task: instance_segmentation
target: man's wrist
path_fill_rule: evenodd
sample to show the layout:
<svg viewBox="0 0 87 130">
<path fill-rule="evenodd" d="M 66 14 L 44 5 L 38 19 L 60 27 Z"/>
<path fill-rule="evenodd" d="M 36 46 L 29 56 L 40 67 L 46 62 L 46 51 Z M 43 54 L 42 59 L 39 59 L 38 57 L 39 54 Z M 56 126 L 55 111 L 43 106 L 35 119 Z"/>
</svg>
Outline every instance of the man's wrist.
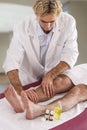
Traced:
<svg viewBox="0 0 87 130">
<path fill-rule="evenodd" d="M 23 90 L 22 86 L 16 86 L 14 87 L 16 91 L 19 95 L 20 95 Z"/>
<path fill-rule="evenodd" d="M 55 79 L 56 75 L 53 71 L 51 71 L 46 74 L 53 80 Z"/>
</svg>

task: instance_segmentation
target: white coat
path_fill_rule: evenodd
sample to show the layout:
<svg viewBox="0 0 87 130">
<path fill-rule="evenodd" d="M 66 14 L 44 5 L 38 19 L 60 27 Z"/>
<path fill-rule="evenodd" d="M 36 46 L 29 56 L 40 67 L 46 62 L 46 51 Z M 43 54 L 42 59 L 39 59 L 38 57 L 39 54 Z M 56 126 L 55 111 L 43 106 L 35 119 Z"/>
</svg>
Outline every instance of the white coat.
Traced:
<svg viewBox="0 0 87 130">
<path fill-rule="evenodd" d="M 7 52 L 7 54 L 3 67 L 6 73 L 9 71 L 16 69 L 20 70 L 19 71 L 19 76 L 22 83 L 22 85 L 30 83 L 40 79 L 44 74 L 45 73 L 50 70 L 57 65 L 60 61 L 64 61 L 70 65 L 71 68 L 76 62 L 78 55 L 77 35 L 77 33 L 75 19 L 70 15 L 62 12 L 62 13 L 58 18 L 56 21 L 56 28 L 50 43 L 46 56 L 45 63 L 45 67 L 43 67 L 40 63 L 40 47 L 38 38 L 37 34 L 36 25 L 36 17 L 30 18 L 28 18 L 28 17 L 14 28 L 13 37 L 11 43 Z"/>
</svg>

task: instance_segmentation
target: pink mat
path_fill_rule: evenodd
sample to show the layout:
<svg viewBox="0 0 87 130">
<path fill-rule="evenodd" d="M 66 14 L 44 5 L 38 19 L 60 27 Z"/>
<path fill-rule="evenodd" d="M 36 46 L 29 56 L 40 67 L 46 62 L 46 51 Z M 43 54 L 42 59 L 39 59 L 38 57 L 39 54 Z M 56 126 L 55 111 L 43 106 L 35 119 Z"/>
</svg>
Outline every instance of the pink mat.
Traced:
<svg viewBox="0 0 87 130">
<path fill-rule="evenodd" d="M 81 114 L 74 118 L 62 124 L 51 129 L 49 130 L 87 130 L 87 109 L 85 109 Z"/>
</svg>

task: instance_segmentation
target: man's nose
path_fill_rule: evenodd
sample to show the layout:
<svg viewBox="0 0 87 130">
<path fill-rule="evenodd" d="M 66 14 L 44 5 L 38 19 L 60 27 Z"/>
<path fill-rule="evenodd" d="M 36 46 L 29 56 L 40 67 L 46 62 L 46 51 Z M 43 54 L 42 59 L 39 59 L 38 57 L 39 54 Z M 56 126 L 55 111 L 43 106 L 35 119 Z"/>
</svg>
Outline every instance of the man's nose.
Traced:
<svg viewBox="0 0 87 130">
<path fill-rule="evenodd" d="M 50 27 L 51 25 L 51 23 L 49 22 L 45 24 L 47 25 L 45 26 Z"/>
</svg>

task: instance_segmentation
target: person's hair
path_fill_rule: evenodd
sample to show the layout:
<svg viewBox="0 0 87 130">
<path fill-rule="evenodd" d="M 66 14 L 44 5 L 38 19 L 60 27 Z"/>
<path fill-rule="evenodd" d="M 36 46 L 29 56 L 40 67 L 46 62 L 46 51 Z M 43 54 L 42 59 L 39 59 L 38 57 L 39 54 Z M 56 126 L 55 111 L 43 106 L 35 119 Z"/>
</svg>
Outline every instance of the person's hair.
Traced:
<svg viewBox="0 0 87 130">
<path fill-rule="evenodd" d="M 56 14 L 58 16 L 62 11 L 62 4 L 60 0 L 36 0 L 33 6 L 34 13 L 37 15 L 42 16 L 43 16 L 47 14 Z"/>
</svg>

